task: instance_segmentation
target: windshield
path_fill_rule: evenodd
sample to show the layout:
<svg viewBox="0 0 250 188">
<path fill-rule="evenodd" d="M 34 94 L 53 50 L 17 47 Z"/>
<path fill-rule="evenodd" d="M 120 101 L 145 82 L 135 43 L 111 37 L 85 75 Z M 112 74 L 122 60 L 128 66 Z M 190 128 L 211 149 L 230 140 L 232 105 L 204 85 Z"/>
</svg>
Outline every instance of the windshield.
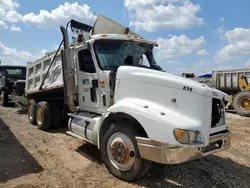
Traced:
<svg viewBox="0 0 250 188">
<path fill-rule="evenodd" d="M 98 61 L 99 65 L 101 69 L 106 70 L 117 69 L 119 66 L 124 65 L 130 65 L 146 67 L 162 71 L 162 68 L 158 65 L 156 63 L 153 56 L 152 50 L 153 46 L 148 44 L 131 41 L 113 40 L 98 40 L 100 41 L 96 41 L 94 46 Z M 148 61 L 148 67 L 146 64 L 145 66 L 145 61 Z"/>
<path fill-rule="evenodd" d="M 3 76 L 15 76 L 13 77 L 18 76 L 25 76 L 26 74 L 26 69 L 21 67 L 3 67 L 1 73 L 2 71 Z"/>
</svg>

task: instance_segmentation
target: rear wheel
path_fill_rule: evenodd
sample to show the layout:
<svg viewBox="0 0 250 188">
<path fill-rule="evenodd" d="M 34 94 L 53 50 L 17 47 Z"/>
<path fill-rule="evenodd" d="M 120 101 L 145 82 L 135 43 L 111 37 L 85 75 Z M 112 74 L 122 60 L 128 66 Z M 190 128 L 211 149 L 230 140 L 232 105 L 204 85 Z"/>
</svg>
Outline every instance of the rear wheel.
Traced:
<svg viewBox="0 0 250 188">
<path fill-rule="evenodd" d="M 52 116 L 51 109 L 48 103 L 43 101 L 37 104 L 36 111 L 36 121 L 37 127 L 41 130 L 48 130 L 51 126 L 52 120 Z"/>
<path fill-rule="evenodd" d="M 8 96 L 6 92 L 5 91 L 1 91 L 0 96 L 0 105 L 5 107 L 6 106 L 8 105 Z"/>
<path fill-rule="evenodd" d="M 236 112 L 237 113 L 242 116 L 250 116 L 250 91 L 242 91 L 240 92 L 236 95 L 234 99 L 234 103 L 233 105 Z"/>
<path fill-rule="evenodd" d="M 30 100 L 28 106 L 28 118 L 31 124 L 36 125 L 36 116 L 35 118 L 36 114 L 36 108 L 37 104 L 35 100 Z"/>
<path fill-rule="evenodd" d="M 106 132 L 103 137 L 101 143 L 101 152 L 104 163 L 107 168 L 111 174 L 120 179 L 127 181 L 134 181 L 138 179 L 142 176 L 149 170 L 151 162 L 148 161 L 141 158 L 140 155 L 135 138 L 136 134 L 133 129 L 131 129 L 123 123 L 124 124 L 112 124 Z"/>
</svg>

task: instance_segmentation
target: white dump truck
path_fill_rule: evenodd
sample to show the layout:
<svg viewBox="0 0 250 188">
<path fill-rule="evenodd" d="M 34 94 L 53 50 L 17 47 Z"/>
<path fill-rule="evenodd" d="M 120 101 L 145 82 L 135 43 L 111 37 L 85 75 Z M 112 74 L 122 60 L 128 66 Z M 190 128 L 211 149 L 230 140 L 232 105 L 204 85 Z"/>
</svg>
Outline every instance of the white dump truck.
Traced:
<svg viewBox="0 0 250 188">
<path fill-rule="evenodd" d="M 134 181 L 143 176 L 148 170 L 152 162 L 167 164 L 178 164 L 230 148 L 230 132 L 227 128 L 225 117 L 224 95 L 216 90 L 195 81 L 165 72 L 155 61 L 153 51 L 157 44 L 145 39 L 126 28 L 100 14 L 95 19 L 93 26 L 88 25 L 72 20 L 68 23 L 66 28 L 60 27 L 63 36 L 63 40 L 57 51 L 49 54 L 39 60 L 27 64 L 26 87 L 26 95 L 29 101 L 28 110 L 28 117 L 31 123 L 37 125 L 39 129 L 46 130 L 60 125 L 63 119 L 69 117 L 68 124 L 68 134 L 97 146 L 100 150 L 104 163 L 111 174 L 125 181 Z M 68 29 L 69 24 L 76 36 L 73 42 L 69 44 Z"/>
</svg>

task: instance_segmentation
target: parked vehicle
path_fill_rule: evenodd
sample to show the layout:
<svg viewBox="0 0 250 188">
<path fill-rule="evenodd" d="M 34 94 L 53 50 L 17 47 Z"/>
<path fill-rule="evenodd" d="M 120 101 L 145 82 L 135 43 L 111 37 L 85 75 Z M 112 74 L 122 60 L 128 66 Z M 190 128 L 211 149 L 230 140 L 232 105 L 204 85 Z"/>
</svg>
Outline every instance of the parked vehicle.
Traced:
<svg viewBox="0 0 250 188">
<path fill-rule="evenodd" d="M 12 100 L 14 95 L 21 96 L 25 95 L 24 94 L 25 85 L 26 67 L 24 66 L 18 66 L 4 65 L 0 65 L 0 105 L 5 106 L 7 106 L 10 100 L 11 101 Z"/>
<path fill-rule="evenodd" d="M 187 78 L 194 80 L 196 80 L 196 77 L 194 73 L 182 73 L 182 77 Z"/>
<path fill-rule="evenodd" d="M 239 115 L 244 116 L 250 116 L 250 69 L 248 68 L 249 69 L 243 68 L 245 69 L 241 69 L 223 70 L 213 71 L 211 81 L 211 85 L 217 89 L 218 89 L 230 95 L 230 100 L 228 104 L 228 107 L 235 110 Z"/>
<path fill-rule="evenodd" d="M 63 40 L 57 51 L 49 54 L 35 62 L 27 64 L 26 95 L 29 101 L 28 110 L 28 117 L 31 123 L 37 125 L 39 129 L 44 130 L 60 126 L 62 119 L 69 117 L 67 134 L 97 146 L 101 153 L 104 163 L 111 174 L 125 181 L 133 181 L 143 176 L 149 170 L 151 162 L 166 164 L 178 164 L 230 148 L 231 137 L 226 125 L 224 100 L 225 94 L 200 83 L 165 72 L 155 61 L 153 51 L 157 44 L 145 39 L 126 28 L 100 14 L 99 13 L 93 26 L 88 25 L 71 20 L 65 28 L 61 26 L 61 31 L 63 35 Z M 77 34 L 73 43 L 69 44 L 68 31 L 69 24 L 73 31 Z M 63 43 L 64 48 L 60 49 Z"/>
<path fill-rule="evenodd" d="M 213 86 L 211 84 L 211 80 L 212 74 L 203 74 L 205 75 L 201 75 L 197 77 L 197 81 L 204 84 L 208 85 L 209 87 Z"/>
</svg>

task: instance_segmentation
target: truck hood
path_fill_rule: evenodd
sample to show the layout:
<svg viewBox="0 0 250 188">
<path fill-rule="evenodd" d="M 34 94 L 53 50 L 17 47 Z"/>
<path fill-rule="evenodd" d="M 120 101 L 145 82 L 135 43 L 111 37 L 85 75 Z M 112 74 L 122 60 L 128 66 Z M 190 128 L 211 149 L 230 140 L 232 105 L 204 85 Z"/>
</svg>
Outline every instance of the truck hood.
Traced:
<svg viewBox="0 0 250 188">
<path fill-rule="evenodd" d="M 165 72 L 145 68 L 130 66 L 122 66 L 118 68 L 118 70 L 117 79 L 127 79 L 139 82 L 145 82 L 162 86 L 169 87 L 188 92 L 191 92 L 196 94 L 205 96 L 209 97 L 213 97 L 222 99 L 223 97 L 227 98 L 227 94 L 224 93 L 216 89 L 210 87 L 197 81 L 193 80 Z"/>
<path fill-rule="evenodd" d="M 154 122 L 149 123 L 148 128 L 153 132 L 157 129 L 164 133 L 161 140 L 168 137 L 166 134 L 172 135 L 172 131 L 176 128 L 191 130 L 199 130 L 204 135 L 206 135 L 206 145 L 209 141 L 209 134 L 211 134 L 225 129 L 224 118 L 223 116 L 220 120 L 222 124 L 215 127 L 212 120 L 219 117 L 216 116 L 220 115 L 221 107 L 223 97 L 223 93 L 204 84 L 179 76 L 151 69 L 131 66 L 122 66 L 118 68 L 116 76 L 116 84 L 114 101 L 118 106 L 122 103 L 126 104 L 125 107 L 117 107 L 119 112 L 132 113 L 133 117 L 143 116 L 142 119 L 142 124 L 147 124 L 147 121 L 143 122 L 145 118 L 150 117 L 156 121 L 161 121 L 163 125 L 154 126 Z M 137 107 L 131 107 L 131 104 L 135 105 Z M 142 115 L 147 112 L 147 115 Z M 162 126 L 162 129 L 158 128 Z M 155 138 L 157 139 L 157 134 Z"/>
</svg>

